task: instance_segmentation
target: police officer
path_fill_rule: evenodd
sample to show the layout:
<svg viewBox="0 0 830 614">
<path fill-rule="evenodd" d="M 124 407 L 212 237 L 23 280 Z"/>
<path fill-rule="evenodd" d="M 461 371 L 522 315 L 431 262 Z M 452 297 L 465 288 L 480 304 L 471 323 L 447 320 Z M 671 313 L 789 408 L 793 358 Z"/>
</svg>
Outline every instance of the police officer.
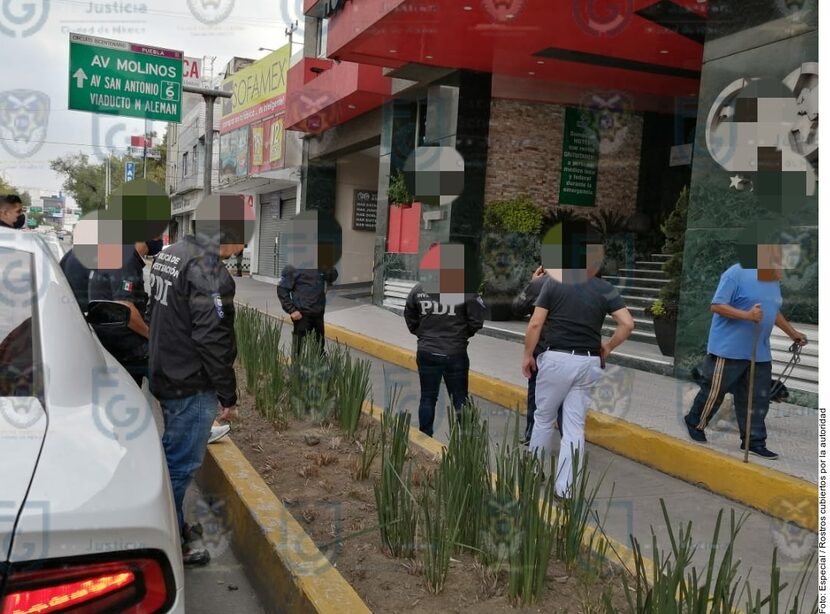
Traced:
<svg viewBox="0 0 830 614">
<path fill-rule="evenodd" d="M 293 324 L 294 346 L 294 353 L 299 354 L 304 338 L 313 332 L 322 352 L 324 345 L 324 320 L 327 284 L 333 284 L 339 276 L 334 266 L 325 270 L 315 269 L 298 269 L 288 264 L 283 270 L 279 279 L 277 292 L 282 308 L 291 318 Z"/>
<path fill-rule="evenodd" d="M 427 293 L 419 282 L 413 287 L 406 301 L 404 315 L 408 330 L 418 338 L 416 359 L 421 389 L 419 408 L 419 429 L 428 436 L 432 436 L 436 404 L 442 378 L 452 401 L 455 412 L 459 416 L 468 397 L 469 360 L 467 346 L 470 338 L 484 326 L 485 304 L 479 296 L 469 295 L 459 304 L 441 304 L 440 295 Z"/>
<path fill-rule="evenodd" d="M 25 215 L 22 210 L 22 201 L 18 195 L 10 194 L 0 198 L 0 227 L 12 229 L 19 229 L 24 227 L 25 223 Z"/>
<path fill-rule="evenodd" d="M 289 227 L 282 235 L 288 265 L 284 267 L 279 278 L 277 292 L 282 308 L 291 318 L 293 325 L 293 350 L 296 356 L 300 351 L 304 340 L 309 334 L 314 334 L 322 353 L 324 349 L 324 321 L 327 285 L 333 284 L 338 279 L 338 272 L 335 267 L 342 250 L 341 229 L 330 211 L 311 210 L 300 213 L 291 220 Z"/>
<path fill-rule="evenodd" d="M 543 267 L 539 266 L 532 275 L 531 280 L 514 301 L 512 305 L 512 310 L 517 317 L 523 317 L 533 314 L 535 303 L 541 292 L 547 277 Z M 537 371 L 533 371 L 528 381 L 526 424 L 525 432 L 521 443 L 525 445 L 529 444 L 533 429 L 536 406 L 535 394 Z M 539 342 L 533 352 L 534 360 L 545 350 L 546 346 L 544 342 L 546 331 L 543 326 Z M 557 415 L 557 427 L 561 435 L 562 406 L 560 406 Z"/>
<path fill-rule="evenodd" d="M 130 319 L 126 329 L 96 328 L 96 332 L 102 344 L 125 368 L 132 376 L 139 386 L 147 372 L 149 328 L 144 318 L 147 304 L 143 273 L 146 256 L 153 256 L 160 252 L 163 243 L 160 237 L 124 247 L 121 268 L 110 270 L 102 269 L 93 271 L 89 279 L 89 300 L 109 300 L 121 303 L 130 308 Z"/>
<path fill-rule="evenodd" d="M 66 277 L 72 290 L 73 294 L 83 313 L 87 313 L 89 301 L 89 288 L 91 279 L 94 271 L 86 267 L 77 257 L 74 252 L 74 247 L 64 254 L 60 262 L 60 266 Z"/>
<path fill-rule="evenodd" d="M 148 316 L 150 321 L 149 360 L 150 391 L 159 399 L 164 419 L 163 444 L 173 491 L 182 544 L 184 564 L 191 566 L 208 564 L 210 556 L 206 549 L 196 547 L 184 522 L 183 503 L 187 488 L 202 463 L 213 422 L 221 405 L 220 420 L 226 421 L 234 417 L 237 398 L 236 378 L 233 365 L 237 352 L 234 327 L 234 307 L 235 283 L 222 261 L 241 251 L 244 246 L 244 231 L 234 224 L 205 219 L 195 221 L 195 234 L 186 236 L 160 253 L 151 269 Z M 222 196 L 221 210 L 234 210 L 242 198 Z M 218 215 L 219 205 L 208 207 L 206 203 L 220 197 L 215 194 L 198 206 Z M 242 220 L 240 206 L 238 219 Z"/>
</svg>

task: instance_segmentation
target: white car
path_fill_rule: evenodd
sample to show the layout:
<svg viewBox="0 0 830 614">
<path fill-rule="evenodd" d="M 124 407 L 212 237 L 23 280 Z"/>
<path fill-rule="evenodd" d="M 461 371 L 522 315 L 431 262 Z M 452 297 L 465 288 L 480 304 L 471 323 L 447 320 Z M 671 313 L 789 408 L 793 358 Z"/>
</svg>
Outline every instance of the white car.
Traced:
<svg viewBox="0 0 830 614">
<path fill-rule="evenodd" d="M 184 574 L 173 498 L 157 424 L 147 399 L 128 374 L 101 345 L 83 315 L 64 276 L 44 239 L 36 234 L 0 229 L 0 547 L 0 612 L 184 612 Z M 113 325 L 123 326 L 127 318 L 123 304 L 105 302 L 90 310 L 90 318 L 108 316 Z"/>
</svg>

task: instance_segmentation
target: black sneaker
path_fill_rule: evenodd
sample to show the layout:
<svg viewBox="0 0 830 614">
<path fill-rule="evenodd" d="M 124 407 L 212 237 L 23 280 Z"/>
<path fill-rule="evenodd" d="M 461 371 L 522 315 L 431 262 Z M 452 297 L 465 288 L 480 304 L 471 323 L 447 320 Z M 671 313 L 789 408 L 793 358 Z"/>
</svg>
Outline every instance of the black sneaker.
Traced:
<svg viewBox="0 0 830 614">
<path fill-rule="evenodd" d="M 691 425 L 688 420 L 688 416 L 684 417 L 684 421 L 687 427 L 688 433 L 691 439 L 697 442 L 702 443 L 706 443 L 707 439 L 705 433 L 701 430 L 698 429 L 696 425 Z"/>
<path fill-rule="evenodd" d="M 183 565 L 187 567 L 199 567 L 207 565 L 210 561 L 210 553 L 205 548 L 196 548 L 186 544 L 182 546 Z"/>
<path fill-rule="evenodd" d="M 779 458 L 778 454 L 773 452 L 768 449 L 763 445 L 756 445 L 749 448 L 749 452 L 753 454 L 762 458 L 770 460 L 774 460 Z M 741 450 L 744 449 L 742 445 Z"/>
</svg>

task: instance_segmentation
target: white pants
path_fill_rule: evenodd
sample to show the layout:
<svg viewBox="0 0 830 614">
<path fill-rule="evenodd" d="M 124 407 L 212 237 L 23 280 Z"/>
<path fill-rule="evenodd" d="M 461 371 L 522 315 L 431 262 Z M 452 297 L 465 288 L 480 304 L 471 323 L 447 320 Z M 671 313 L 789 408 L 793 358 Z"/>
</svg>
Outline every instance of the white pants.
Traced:
<svg viewBox="0 0 830 614">
<path fill-rule="evenodd" d="M 557 409 L 564 404 L 562 422 L 563 432 L 557 464 L 555 480 L 555 491 L 558 496 L 568 496 L 572 481 L 572 454 L 579 451 L 580 468 L 584 460 L 585 422 L 590 396 L 590 389 L 598 380 L 602 373 L 599 356 L 574 355 L 562 352 L 546 351 L 537 357 L 536 406 L 533 430 L 529 446 L 532 453 L 537 451 L 547 459 L 552 455 Z"/>
</svg>

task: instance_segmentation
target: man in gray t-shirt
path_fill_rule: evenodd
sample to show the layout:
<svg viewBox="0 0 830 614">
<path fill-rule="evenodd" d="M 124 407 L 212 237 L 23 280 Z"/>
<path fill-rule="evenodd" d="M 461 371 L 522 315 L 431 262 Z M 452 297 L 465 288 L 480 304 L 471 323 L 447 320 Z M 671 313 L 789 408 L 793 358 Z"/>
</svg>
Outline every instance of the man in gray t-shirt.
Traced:
<svg viewBox="0 0 830 614">
<path fill-rule="evenodd" d="M 584 453 L 584 428 L 591 388 L 601 376 L 605 358 L 629 336 L 634 327 L 633 319 L 617 290 L 609 283 L 596 277 L 603 259 L 603 248 L 586 229 L 564 228 L 560 235 L 559 253 L 552 258 L 557 266 L 545 269 L 549 276 L 536 302 L 526 335 L 522 371 L 528 379 L 537 368 L 535 421 L 529 450 L 549 456 L 553 450 L 553 434 L 557 410 L 563 404 L 562 436 L 555 477 L 555 494 L 560 497 L 571 496 L 572 456 L 578 451 L 581 465 Z M 602 325 L 607 314 L 611 314 L 617 324 L 616 332 L 608 342 L 602 343 Z M 545 350 L 534 359 L 534 350 L 538 344 L 543 326 L 546 334 L 541 342 Z"/>
</svg>

